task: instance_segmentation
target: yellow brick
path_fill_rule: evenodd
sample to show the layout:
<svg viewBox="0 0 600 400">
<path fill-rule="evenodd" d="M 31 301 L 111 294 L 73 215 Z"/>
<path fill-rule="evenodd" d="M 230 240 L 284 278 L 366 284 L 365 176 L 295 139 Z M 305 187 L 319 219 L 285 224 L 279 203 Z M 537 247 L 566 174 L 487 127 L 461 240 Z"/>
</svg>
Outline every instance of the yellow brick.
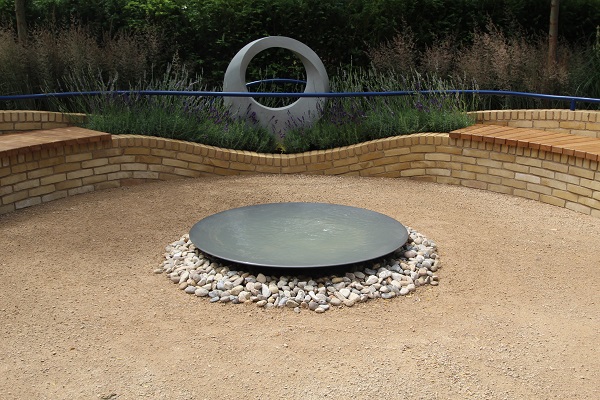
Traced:
<svg viewBox="0 0 600 400">
<path fill-rule="evenodd" d="M 521 120 L 517 120 L 513 121 L 508 122 L 508 126 L 520 128 L 531 128 L 535 125 L 533 125 L 533 121 Z"/>
<path fill-rule="evenodd" d="M 358 156 L 354 156 L 352 157 L 342 158 L 334 160 L 333 162 L 333 166 L 336 167 L 346 166 L 358 163 Z M 396 158 L 397 161 L 397 157 L 387 157 L 390 158 Z M 304 163 L 300 163 L 299 165 L 305 165 Z"/>
<path fill-rule="evenodd" d="M 71 180 L 67 180 L 59 182 L 56 183 L 55 186 L 57 190 L 69 189 L 82 186 L 82 180 L 80 179 L 75 179 Z"/>
<path fill-rule="evenodd" d="M 539 184 L 528 183 L 527 186 L 527 190 L 534 192 L 549 195 L 553 194 L 552 193 L 552 188 Z"/>
<path fill-rule="evenodd" d="M 28 196 L 28 192 L 24 190 L 19 192 L 9 194 L 2 197 L 1 202 L 2 205 L 11 204 L 20 201 L 27 198 Z"/>
<path fill-rule="evenodd" d="M 480 159 L 482 158 L 476 160 L 477 165 L 480 165 L 488 167 L 497 168 L 502 168 L 503 165 L 502 162 L 494 160 L 488 159 Z"/>
<path fill-rule="evenodd" d="M 51 166 L 55 166 L 65 162 L 65 157 L 61 156 L 57 156 L 59 157 L 52 157 L 44 159 L 39 160 L 39 167 L 42 168 Z"/>
<path fill-rule="evenodd" d="M 254 171 L 255 169 L 255 165 L 247 163 L 235 162 L 230 162 L 229 168 L 236 170 L 247 171 Z"/>
<path fill-rule="evenodd" d="M 27 173 L 23 172 L 21 173 L 9 175 L 5 177 L 0 179 L 0 186 L 11 185 L 16 183 L 25 181 L 27 178 Z"/>
<path fill-rule="evenodd" d="M 488 186 L 486 182 L 475 180 L 466 179 L 461 181 L 461 185 L 467 187 L 472 188 L 485 190 Z"/>
<path fill-rule="evenodd" d="M 457 178 L 472 180 L 476 180 L 476 174 L 472 172 L 464 171 L 454 170 L 451 172 L 451 176 Z"/>
<path fill-rule="evenodd" d="M 0 122 L 0 132 L 5 131 L 7 132 L 14 131 L 14 123 L 10 122 Z"/>
<path fill-rule="evenodd" d="M 213 158 L 207 158 L 204 160 L 205 164 L 214 166 L 219 168 L 223 168 L 225 169 L 229 168 L 229 166 L 230 162 Z"/>
<path fill-rule="evenodd" d="M 541 178 L 540 180 L 540 184 L 549 187 L 561 190 L 566 190 L 567 184 L 564 182 L 559 181 L 555 179 Z"/>
<path fill-rule="evenodd" d="M 422 175 L 425 175 L 425 169 L 406 169 L 408 170 L 403 170 L 400 172 L 400 176 L 405 177 L 410 177 Z"/>
<path fill-rule="evenodd" d="M 438 161 L 451 161 L 451 156 L 450 154 L 436 153 L 428 153 L 430 154 L 425 154 L 425 160 Z"/>
<path fill-rule="evenodd" d="M 67 178 L 65 179 L 73 179 L 85 177 L 93 175 L 93 170 L 91 169 L 81 169 L 83 170 L 78 170 L 71 172 L 67 173 Z"/>
<path fill-rule="evenodd" d="M 437 162 L 433 161 L 412 161 L 411 164 L 412 168 L 432 168 L 437 166 Z M 374 165 L 374 163 L 371 164 Z"/>
<path fill-rule="evenodd" d="M 502 185 L 518 189 L 526 189 L 527 185 L 528 184 L 524 181 L 520 181 L 512 179 L 506 178 L 502 178 Z"/>
<path fill-rule="evenodd" d="M 188 166 L 188 168 L 192 169 L 197 171 L 210 173 L 214 172 L 214 167 L 209 165 L 193 163 L 190 162 Z"/>
<path fill-rule="evenodd" d="M 451 158 L 452 162 L 455 162 L 463 164 L 469 164 L 474 165 L 477 163 L 477 159 L 472 157 L 468 157 L 455 155 L 452 155 Z"/>
<path fill-rule="evenodd" d="M 473 172 L 481 174 L 487 174 L 488 172 L 488 168 L 484 166 L 476 165 L 471 165 L 465 164 L 462 166 L 462 170 L 466 171 Z"/>
<path fill-rule="evenodd" d="M 13 187 L 14 186 L 0 186 L 0 197 L 5 196 L 3 195 L 9 194 L 14 192 Z"/>
<path fill-rule="evenodd" d="M 119 148 L 108 148 L 104 149 L 100 149 L 93 151 L 93 158 L 115 157 L 118 156 L 122 155 L 123 151 L 123 149 Z"/>
<path fill-rule="evenodd" d="M 319 171 L 327 169 L 332 167 L 334 165 L 330 162 L 323 162 L 319 163 L 311 163 L 307 165 L 307 172 L 315 171 Z M 362 163 L 350 166 L 351 171 L 356 166 L 362 166 L 355 168 L 360 170 L 372 166 L 371 162 L 367 161 Z M 270 170 L 269 169 L 270 173 L 280 173 L 280 168 L 278 167 Z M 262 169 L 257 168 L 263 166 L 257 166 L 256 172 L 266 172 Z"/>
<path fill-rule="evenodd" d="M 529 172 L 531 174 L 538 176 L 552 179 L 553 177 L 554 179 L 555 173 L 551 171 L 541 168 L 534 167 L 530 167 Z"/>
<path fill-rule="evenodd" d="M 107 180 L 110 181 L 114 181 L 124 179 L 129 179 L 133 177 L 133 172 L 131 171 L 118 171 L 120 172 L 116 172 L 107 174 Z M 97 188 L 99 186 L 95 185 L 96 189 Z"/>
<path fill-rule="evenodd" d="M 45 185 L 51 184 L 59 182 L 66 180 L 66 174 L 64 173 L 58 173 L 60 174 L 49 175 L 51 176 L 46 176 L 40 179 L 40 185 L 44 186 Z"/>
<path fill-rule="evenodd" d="M 17 210 L 20 209 L 40 204 L 42 203 L 41 197 L 32 197 L 15 203 L 15 207 Z"/>
<path fill-rule="evenodd" d="M 531 192 L 527 190 L 516 189 L 513 191 L 513 195 L 526 198 L 529 199 L 539 201 L 540 194 L 538 193 Z"/>
<path fill-rule="evenodd" d="M 107 175 L 105 174 L 101 174 L 103 175 L 95 175 L 87 177 L 82 178 L 82 185 L 86 185 L 84 186 L 90 185 L 97 184 L 95 183 L 106 181 L 107 179 Z"/>
<path fill-rule="evenodd" d="M 594 171 L 593 171 L 586 169 L 573 166 L 569 166 L 569 174 L 575 175 L 576 176 L 585 178 L 589 179 L 593 179 L 594 177 Z"/>
<path fill-rule="evenodd" d="M 65 156 L 65 162 L 69 162 L 68 163 L 72 162 L 87 161 L 92 159 L 92 153 L 80 153 L 78 154 L 71 154 L 67 156 Z"/>
<path fill-rule="evenodd" d="M 578 212 L 589 215 L 591 212 L 591 208 L 587 206 L 578 203 L 566 201 L 565 208 Z"/>
<path fill-rule="evenodd" d="M 592 131 L 596 132 L 600 131 L 600 122 L 587 122 L 585 126 L 587 131 Z"/>
<path fill-rule="evenodd" d="M 555 179 L 559 181 L 560 181 L 577 185 L 580 185 L 580 178 L 572 175 L 560 173 L 556 172 L 558 173 L 555 173 Z"/>
<path fill-rule="evenodd" d="M 510 163 L 504 163 L 504 169 L 520 173 L 528 173 L 529 171 L 529 167 L 518 164 Z"/>
<path fill-rule="evenodd" d="M 188 167 L 188 162 L 170 158 L 163 158 L 162 163 L 164 165 L 170 166 L 187 169 Z M 219 161 L 217 162 L 223 162 L 228 163 L 228 161 L 217 160 Z"/>
<path fill-rule="evenodd" d="M 368 161 L 376 159 L 379 159 L 384 157 L 384 152 L 382 151 L 375 151 L 373 152 L 369 152 L 362 154 L 358 156 L 359 161 Z M 322 160 L 313 161 L 313 162 L 324 161 L 324 159 Z"/>
<path fill-rule="evenodd" d="M 115 164 L 132 163 L 136 161 L 137 156 L 133 155 L 125 155 L 121 156 L 109 157 L 109 163 L 111 164 Z"/>
<path fill-rule="evenodd" d="M 40 180 L 38 179 L 30 179 L 32 180 L 28 180 L 21 182 L 17 183 L 13 186 L 13 190 L 16 192 L 23 190 L 34 188 L 40 186 Z"/>
<path fill-rule="evenodd" d="M 16 122 L 14 125 L 14 130 L 19 131 L 21 131 L 38 130 L 42 128 L 42 126 L 40 122 Z"/>
<path fill-rule="evenodd" d="M 383 151 L 384 156 L 388 157 L 391 156 L 397 156 L 405 154 L 410 154 L 410 147 L 399 147 L 395 148 L 391 148 Z"/>
<path fill-rule="evenodd" d="M 491 168 L 488 169 L 488 174 L 501 177 L 510 178 L 514 178 L 515 176 L 515 172 L 503 169 Z"/>
<path fill-rule="evenodd" d="M 29 196 L 32 197 L 45 195 L 53 192 L 56 190 L 55 185 L 45 185 L 47 186 L 42 186 L 34 188 L 29 190 Z"/>
<path fill-rule="evenodd" d="M 443 176 L 451 176 L 451 170 L 439 168 L 430 168 L 426 169 L 426 175 Z"/>
<path fill-rule="evenodd" d="M 578 185 L 571 184 L 567 184 L 567 191 L 578 194 L 578 195 L 586 197 L 591 197 L 593 192 L 592 190 Z"/>
<path fill-rule="evenodd" d="M 90 192 L 94 191 L 95 186 L 91 185 L 85 185 L 87 186 L 76 187 L 68 190 L 68 195 L 71 196 Z"/>
<path fill-rule="evenodd" d="M 533 128 L 540 129 L 547 129 L 558 128 L 559 126 L 559 121 L 549 120 L 535 120 L 537 121 L 533 121 Z"/>
<path fill-rule="evenodd" d="M 576 129 L 581 130 L 586 129 L 586 124 L 585 122 L 577 121 L 560 121 L 559 123 L 559 127 L 563 129 Z"/>
<path fill-rule="evenodd" d="M 516 158 L 515 155 L 496 152 L 492 152 L 491 154 L 490 152 L 490 158 L 493 160 L 501 161 L 510 163 L 514 163 Z"/>
<path fill-rule="evenodd" d="M 434 145 L 415 145 L 411 147 L 411 153 L 431 153 L 436 152 L 436 146 Z"/>
<path fill-rule="evenodd" d="M 488 184 L 488 186 L 487 190 L 499 193 L 510 194 L 512 195 L 514 190 L 513 188 L 501 185 L 495 184 Z"/>
<path fill-rule="evenodd" d="M 556 189 L 552 189 L 552 196 L 567 200 L 568 201 L 575 202 L 577 201 L 579 196 L 576 194 L 566 191 Z"/>
<path fill-rule="evenodd" d="M 517 156 L 515 160 L 515 163 L 529 166 L 538 167 L 538 168 L 542 166 L 542 160 L 534 158 L 529 157 Z"/>
<path fill-rule="evenodd" d="M 42 177 L 47 176 L 53 173 L 54 169 L 51 167 L 48 167 L 44 168 L 38 169 L 28 172 L 27 177 L 30 179 Z"/>
<path fill-rule="evenodd" d="M 377 166 L 379 167 L 374 167 L 363 169 L 359 171 L 360 176 L 365 176 L 365 177 L 369 176 L 373 176 L 378 174 L 385 173 L 385 167 L 381 166 Z"/>
<path fill-rule="evenodd" d="M 519 173 L 515 173 L 515 178 L 516 180 L 525 181 L 530 183 L 539 184 L 541 181 L 540 177 L 534 175 Z"/>
<path fill-rule="evenodd" d="M 151 149 L 149 148 L 143 148 L 131 147 L 129 148 L 125 148 L 123 152 L 124 155 L 150 155 L 151 153 Z"/>
<path fill-rule="evenodd" d="M 554 171 L 565 173 L 567 173 L 569 168 L 569 166 L 565 164 L 557 162 L 549 161 L 542 161 L 542 168 L 549 170 Z"/>
<path fill-rule="evenodd" d="M 178 176 L 185 177 L 200 177 L 202 174 L 202 172 L 194 170 L 179 168 L 175 168 L 174 170 L 174 174 Z"/>
<path fill-rule="evenodd" d="M 453 146 L 449 146 L 440 145 L 436 146 L 436 152 L 439 153 L 449 154 L 454 155 L 458 155 L 462 154 L 462 149 L 461 147 Z"/>
<path fill-rule="evenodd" d="M 60 191 L 56 191 L 43 196 L 42 197 L 42 202 L 47 202 L 67 197 L 68 195 L 67 191 L 66 190 L 62 190 Z"/>
<path fill-rule="evenodd" d="M 580 185 L 584 187 L 592 189 L 596 191 L 600 191 L 600 181 L 594 180 L 590 180 L 583 178 L 581 178 L 580 181 Z"/>
<path fill-rule="evenodd" d="M 600 210 L 600 201 L 591 198 L 585 197 L 579 199 L 579 203 L 591 208 L 595 209 Z"/>
<path fill-rule="evenodd" d="M 547 195 L 541 194 L 539 200 L 544 203 L 550 204 L 555 206 L 564 207 L 566 203 L 566 201 L 562 199 Z"/>
<path fill-rule="evenodd" d="M 498 185 L 502 183 L 502 178 L 498 176 L 489 175 L 485 174 L 477 174 L 476 176 L 476 180 L 492 184 L 496 184 Z"/>
<path fill-rule="evenodd" d="M 198 163 L 202 162 L 202 158 L 200 155 L 184 153 L 180 153 L 176 156 L 178 160 L 186 161 Z M 231 157 L 227 158 L 230 159 Z"/>
<path fill-rule="evenodd" d="M 95 175 L 98 175 L 110 173 L 120 171 L 120 165 L 107 165 L 99 167 L 93 169 Z"/>
<path fill-rule="evenodd" d="M 100 159 L 95 159 L 84 161 L 81 163 L 81 167 L 85 169 L 86 168 L 92 168 L 101 166 L 109 164 L 108 163 L 108 158 L 98 158 Z"/>
</svg>

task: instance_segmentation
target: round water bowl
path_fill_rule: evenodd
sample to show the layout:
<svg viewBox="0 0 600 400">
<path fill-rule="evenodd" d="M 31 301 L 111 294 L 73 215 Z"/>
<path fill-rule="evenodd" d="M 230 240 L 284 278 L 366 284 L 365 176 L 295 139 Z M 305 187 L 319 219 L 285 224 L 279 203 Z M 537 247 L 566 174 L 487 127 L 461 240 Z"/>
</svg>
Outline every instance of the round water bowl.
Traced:
<svg viewBox="0 0 600 400">
<path fill-rule="evenodd" d="M 190 230 L 190 239 L 199 250 L 206 254 L 225 260 L 241 264 L 280 268 L 316 268 L 337 266 L 368 261 L 391 253 L 405 244 L 408 238 L 408 231 L 401 223 L 386 215 L 365 209 L 335 204 L 293 202 L 295 203 L 269 203 L 232 209 L 209 216 L 196 223 Z"/>
</svg>

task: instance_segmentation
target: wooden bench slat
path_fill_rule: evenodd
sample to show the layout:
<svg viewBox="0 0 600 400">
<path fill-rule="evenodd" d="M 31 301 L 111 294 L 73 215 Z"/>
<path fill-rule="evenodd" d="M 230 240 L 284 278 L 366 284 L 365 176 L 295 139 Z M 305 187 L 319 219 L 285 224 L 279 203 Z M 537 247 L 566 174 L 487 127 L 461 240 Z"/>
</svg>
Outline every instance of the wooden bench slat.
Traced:
<svg viewBox="0 0 600 400">
<path fill-rule="evenodd" d="M 72 145 L 111 140 L 111 135 L 107 133 L 94 131 L 79 127 L 64 127 L 55 129 L 43 130 L 39 130 L 4 134 L 0 136 L 0 156 L 8 156 L 26 153 L 47 148 L 55 148 L 67 145 Z"/>
<path fill-rule="evenodd" d="M 514 127 L 500 126 L 489 124 L 483 125 L 480 124 L 450 132 L 450 137 L 454 139 L 459 139 L 475 141 L 481 141 L 489 143 L 528 148 L 583 158 L 595 161 L 600 161 L 600 138 L 581 136 L 565 133 L 540 130 L 529 128 L 518 128 Z"/>
</svg>

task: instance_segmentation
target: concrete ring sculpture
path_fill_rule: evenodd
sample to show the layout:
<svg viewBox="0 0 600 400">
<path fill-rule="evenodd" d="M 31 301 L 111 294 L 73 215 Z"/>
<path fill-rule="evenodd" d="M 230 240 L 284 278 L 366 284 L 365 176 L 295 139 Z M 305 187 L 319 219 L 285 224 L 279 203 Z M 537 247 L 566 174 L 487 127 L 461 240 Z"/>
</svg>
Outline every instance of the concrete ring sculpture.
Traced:
<svg viewBox="0 0 600 400">
<path fill-rule="evenodd" d="M 306 71 L 307 82 L 304 92 L 308 93 L 325 92 L 329 91 L 329 80 L 323 63 L 314 51 L 307 46 L 297 40 L 281 36 L 270 36 L 253 41 L 242 48 L 234 57 L 227 68 L 224 79 L 224 92 L 248 92 L 246 85 L 246 70 L 251 60 L 262 51 L 274 47 L 283 48 L 291 51 L 301 60 Z M 253 97 L 225 97 L 224 102 L 230 109 L 233 116 L 244 118 L 255 117 L 259 124 L 272 132 L 278 140 L 282 139 L 286 130 L 289 126 L 288 121 L 295 120 L 297 124 L 300 120 L 304 124 L 311 124 L 319 118 L 325 98 L 302 97 L 288 106 L 277 108 L 267 107 L 259 103 Z"/>
</svg>

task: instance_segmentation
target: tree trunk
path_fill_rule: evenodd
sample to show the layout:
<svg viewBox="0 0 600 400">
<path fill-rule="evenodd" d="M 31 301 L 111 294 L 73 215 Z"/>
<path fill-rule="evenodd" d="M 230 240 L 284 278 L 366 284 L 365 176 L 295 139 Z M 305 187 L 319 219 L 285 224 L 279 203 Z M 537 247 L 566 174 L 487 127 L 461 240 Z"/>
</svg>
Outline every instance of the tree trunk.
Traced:
<svg viewBox="0 0 600 400">
<path fill-rule="evenodd" d="M 26 10 L 25 6 L 26 4 L 26 0 L 15 0 L 15 8 L 16 20 L 18 39 L 21 44 L 26 44 L 27 40 L 27 33 L 26 14 Z"/>
<path fill-rule="evenodd" d="M 558 22 L 559 6 L 560 0 L 551 0 L 550 22 L 549 27 L 549 37 L 548 60 L 548 67 L 551 71 L 557 62 L 557 53 L 558 31 Z"/>
</svg>

